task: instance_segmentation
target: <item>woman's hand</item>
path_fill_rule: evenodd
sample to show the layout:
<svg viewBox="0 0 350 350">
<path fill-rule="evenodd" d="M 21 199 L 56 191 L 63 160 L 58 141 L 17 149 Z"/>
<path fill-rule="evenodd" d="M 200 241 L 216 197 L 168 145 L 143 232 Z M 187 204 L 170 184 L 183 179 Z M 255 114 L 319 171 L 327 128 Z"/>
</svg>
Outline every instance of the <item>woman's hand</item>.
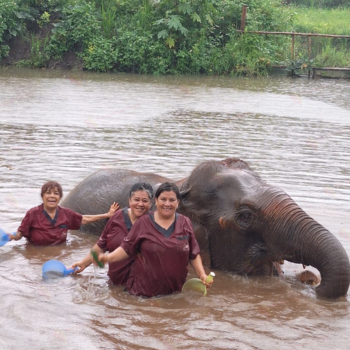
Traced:
<svg viewBox="0 0 350 350">
<path fill-rule="evenodd" d="M 114 202 L 113 203 L 110 208 L 107 214 L 107 217 L 110 218 L 119 208 L 119 204 Z"/>
<path fill-rule="evenodd" d="M 213 282 L 213 280 L 212 280 L 208 282 L 206 281 L 208 276 L 206 273 L 202 273 L 199 278 L 202 280 L 203 284 L 205 284 L 206 287 L 209 288 L 212 286 Z"/>
<path fill-rule="evenodd" d="M 108 255 L 109 254 L 105 254 L 101 253 L 99 254 L 98 255 L 98 260 L 102 262 L 104 265 L 109 262 Z M 94 264 L 97 265 L 97 264 L 94 259 Z"/>
<path fill-rule="evenodd" d="M 190 260 L 190 263 L 199 278 L 207 288 L 210 288 L 212 286 L 213 282 L 212 278 L 209 279 L 209 281 L 207 281 L 208 276 L 205 272 L 200 254 L 198 254 L 196 258 L 192 260 Z"/>
<path fill-rule="evenodd" d="M 17 232 L 10 234 L 8 234 L 9 236 L 10 241 L 14 240 L 16 241 L 21 239 L 22 237 L 22 233 L 21 231 L 17 231 Z"/>
<path fill-rule="evenodd" d="M 98 260 L 104 264 L 121 261 L 127 259 L 129 256 L 122 247 L 118 247 L 118 248 L 108 254 L 103 254 L 103 252 L 98 252 Z M 93 263 L 96 265 L 98 264 L 93 259 Z"/>
<path fill-rule="evenodd" d="M 103 219 L 108 219 L 118 210 L 119 206 L 119 204 L 114 202 L 111 206 L 108 212 L 108 213 L 93 215 L 82 215 L 82 218 L 81 225 L 85 225 Z"/>
<path fill-rule="evenodd" d="M 87 266 L 88 267 L 90 264 L 91 263 L 86 264 L 81 261 L 79 262 L 77 262 L 72 265 L 73 270 L 74 269 L 77 267 L 79 268 L 74 271 L 74 274 L 77 274 L 83 272 Z"/>
</svg>

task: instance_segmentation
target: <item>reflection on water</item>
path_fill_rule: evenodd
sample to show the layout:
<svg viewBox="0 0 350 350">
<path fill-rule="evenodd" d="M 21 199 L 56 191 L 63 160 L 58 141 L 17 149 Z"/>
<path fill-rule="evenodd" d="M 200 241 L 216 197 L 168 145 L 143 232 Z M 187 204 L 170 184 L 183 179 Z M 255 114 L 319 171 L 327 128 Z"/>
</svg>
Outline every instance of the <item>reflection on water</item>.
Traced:
<svg viewBox="0 0 350 350">
<path fill-rule="evenodd" d="M 195 165 L 204 160 L 235 156 L 244 159 L 268 182 L 284 189 L 313 217 L 336 235 L 350 256 L 350 186 L 349 182 L 350 126 L 350 82 L 338 80 L 317 80 L 277 78 L 263 79 L 238 79 L 218 77 L 159 77 L 13 69 L 1 69 L 0 74 L 0 227 L 10 232 L 15 230 L 28 209 L 40 203 L 40 187 L 46 180 L 55 179 L 61 183 L 66 194 L 79 182 L 94 171 L 110 167 L 157 173 L 177 180 L 188 175 Z M 295 279 L 295 273 L 302 270 L 302 266 L 286 263 L 284 278 L 264 277 L 247 278 L 217 271 L 214 286 L 205 298 L 192 291 L 160 298 L 146 299 L 130 296 L 120 287 L 111 286 L 104 270 L 94 271 L 91 266 L 80 275 L 42 281 L 41 264 L 51 259 L 61 260 L 67 267 L 85 256 L 97 238 L 74 232 L 66 245 L 55 247 L 27 247 L 24 240 L 9 243 L 0 248 L 0 271 L 2 310 L 0 318 L 3 332 L 0 342 L 0 349 L 15 349 L 21 346 L 31 349 L 103 349 L 107 348 L 130 349 L 347 349 L 350 335 L 349 297 L 335 303 L 316 299 L 313 287 L 301 285 Z"/>
</svg>

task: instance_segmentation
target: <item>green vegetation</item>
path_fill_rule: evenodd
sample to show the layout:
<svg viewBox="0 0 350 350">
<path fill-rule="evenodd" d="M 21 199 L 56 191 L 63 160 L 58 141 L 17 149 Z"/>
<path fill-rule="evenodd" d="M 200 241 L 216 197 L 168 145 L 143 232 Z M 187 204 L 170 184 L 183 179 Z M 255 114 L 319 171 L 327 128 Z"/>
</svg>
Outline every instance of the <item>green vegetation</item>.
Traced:
<svg viewBox="0 0 350 350">
<path fill-rule="evenodd" d="M 350 5 L 350 1 L 348 0 L 287 0 L 287 3 L 291 3 L 295 5 L 302 6 L 304 6 L 312 8 L 328 8 L 345 7 L 349 7 Z"/>
<path fill-rule="evenodd" d="M 63 61 L 67 53 L 74 53 L 81 61 L 84 69 L 95 71 L 116 71 L 151 74 L 209 74 L 260 75 L 267 74 L 272 65 L 287 61 L 290 57 L 290 37 L 277 35 L 265 35 L 241 34 L 236 30 L 240 28 L 242 5 L 249 5 L 246 23 L 246 31 L 274 31 L 311 30 L 306 23 L 313 24 L 311 9 L 299 8 L 284 4 L 278 0 L 93 0 L 17 0 L 12 2 L 8 0 L 0 0 L 0 58 L 8 56 L 9 46 L 15 37 L 20 37 L 31 44 L 30 59 L 19 64 L 35 67 L 47 67 L 53 62 Z M 328 43 L 313 50 L 329 61 L 340 62 L 337 52 L 342 44 L 347 51 L 347 43 L 340 44 Z M 299 61 L 305 54 L 305 43 L 298 41 Z M 300 22 L 294 23 L 298 12 Z M 342 31 L 341 26 L 337 26 L 337 30 Z M 347 64 L 346 58 L 341 64 Z"/>
<path fill-rule="evenodd" d="M 23 8 L 20 4 L 13 1 L 4 0 L 0 0 L 0 58 L 8 55 L 10 49 L 7 43 L 10 39 L 16 36 L 23 31 L 25 27 L 24 20 L 27 19 L 34 20 L 27 8 Z"/>
<path fill-rule="evenodd" d="M 345 9 L 341 8 L 331 9 L 301 8 L 297 8 L 294 10 L 298 12 L 297 19 L 295 26 L 295 31 L 309 33 L 335 34 L 336 35 L 350 35 L 350 7 Z"/>
<path fill-rule="evenodd" d="M 350 36 L 350 7 L 348 8 L 322 9 L 310 8 L 294 8 L 298 13 L 295 23 L 294 29 L 296 32 L 329 34 L 334 35 L 346 35 Z M 314 59 L 313 65 L 335 67 L 350 67 L 350 39 L 342 38 L 311 37 L 311 51 L 310 58 Z M 296 50 L 300 59 L 304 58 L 308 59 L 309 44 L 308 37 L 298 37 L 296 41 Z"/>
</svg>

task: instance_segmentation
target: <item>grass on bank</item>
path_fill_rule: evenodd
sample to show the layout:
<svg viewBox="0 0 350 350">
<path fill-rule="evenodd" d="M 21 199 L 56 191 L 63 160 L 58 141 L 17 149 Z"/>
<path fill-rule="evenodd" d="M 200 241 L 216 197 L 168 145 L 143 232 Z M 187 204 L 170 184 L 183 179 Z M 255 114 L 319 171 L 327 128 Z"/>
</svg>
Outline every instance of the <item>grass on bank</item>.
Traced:
<svg viewBox="0 0 350 350">
<path fill-rule="evenodd" d="M 294 26 L 294 31 L 302 33 L 314 33 L 334 35 L 346 35 L 350 36 L 350 8 L 345 8 L 325 9 L 317 8 L 295 7 L 296 15 Z M 341 67 L 350 67 L 350 39 L 342 38 L 311 37 L 311 58 L 314 66 Z M 309 37 L 296 37 L 296 46 L 297 57 L 307 60 L 309 59 Z"/>
<path fill-rule="evenodd" d="M 323 9 L 315 8 L 296 7 L 295 10 L 297 13 L 295 25 L 295 32 L 318 33 L 324 34 L 345 35 L 350 35 L 350 8 Z"/>
</svg>

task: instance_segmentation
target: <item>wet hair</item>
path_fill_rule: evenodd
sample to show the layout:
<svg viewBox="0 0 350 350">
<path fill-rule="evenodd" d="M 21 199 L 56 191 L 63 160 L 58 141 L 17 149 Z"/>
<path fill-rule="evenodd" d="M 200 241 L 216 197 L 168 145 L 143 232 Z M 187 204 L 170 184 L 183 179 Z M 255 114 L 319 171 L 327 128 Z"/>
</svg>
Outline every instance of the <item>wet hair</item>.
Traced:
<svg viewBox="0 0 350 350">
<path fill-rule="evenodd" d="M 172 191 L 176 194 L 177 200 L 180 200 L 180 192 L 176 184 L 174 183 L 166 182 L 162 184 L 158 187 L 158 188 L 155 194 L 155 198 L 159 199 L 158 198 L 162 192 L 166 191 L 168 192 Z"/>
<path fill-rule="evenodd" d="M 43 197 L 44 193 L 52 189 L 57 189 L 59 193 L 61 199 L 63 196 L 63 191 L 61 186 L 58 182 L 54 181 L 49 181 L 42 186 L 41 191 L 41 197 Z"/>
<path fill-rule="evenodd" d="M 129 194 L 129 200 L 133 196 L 136 191 L 143 191 L 147 192 L 148 195 L 150 200 L 152 200 L 154 196 L 154 194 L 152 186 L 148 183 L 135 183 L 131 188 Z"/>
</svg>

